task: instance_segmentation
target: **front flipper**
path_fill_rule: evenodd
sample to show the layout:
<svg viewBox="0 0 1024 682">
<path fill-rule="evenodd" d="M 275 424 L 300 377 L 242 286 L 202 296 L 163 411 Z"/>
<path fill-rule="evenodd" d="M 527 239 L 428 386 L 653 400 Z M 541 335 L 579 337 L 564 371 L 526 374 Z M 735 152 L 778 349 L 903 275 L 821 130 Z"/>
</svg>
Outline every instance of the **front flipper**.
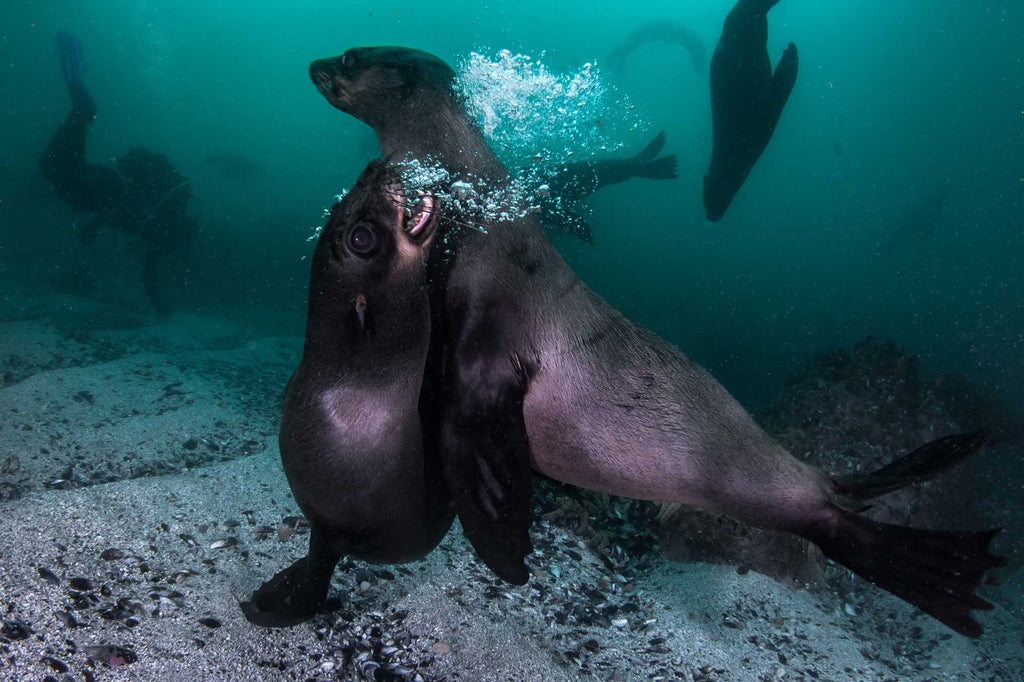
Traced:
<svg viewBox="0 0 1024 682">
<path fill-rule="evenodd" d="M 331 549 L 323 532 L 318 529 L 318 524 L 312 524 L 309 554 L 278 573 L 254 592 L 250 600 L 240 604 L 243 613 L 249 622 L 262 627 L 290 627 L 311 619 L 319 612 L 325 603 L 332 575 L 340 556 Z"/>
<path fill-rule="evenodd" d="M 782 112 L 795 84 L 798 70 L 798 55 L 796 46 L 791 41 L 786 48 L 772 76 L 770 86 L 770 94 L 765 113 L 767 127 L 767 137 L 770 138 L 780 118 Z"/>
<path fill-rule="evenodd" d="M 446 481 L 456 503 L 457 512 L 467 538 L 486 565 L 503 580 L 515 584 L 525 584 L 530 576 L 523 559 L 532 551 L 529 535 L 531 520 L 532 472 L 523 411 L 525 376 L 517 359 L 498 353 L 481 354 L 477 351 L 457 352 L 447 382 L 447 407 L 442 434 L 442 449 Z"/>
</svg>

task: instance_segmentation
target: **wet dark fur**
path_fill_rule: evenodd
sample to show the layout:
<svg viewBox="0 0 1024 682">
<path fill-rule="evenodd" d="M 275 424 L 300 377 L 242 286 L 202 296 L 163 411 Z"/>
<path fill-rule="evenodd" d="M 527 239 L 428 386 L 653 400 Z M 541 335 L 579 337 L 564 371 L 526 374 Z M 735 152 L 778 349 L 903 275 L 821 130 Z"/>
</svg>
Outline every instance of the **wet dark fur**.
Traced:
<svg viewBox="0 0 1024 682">
<path fill-rule="evenodd" d="M 796 533 L 820 543 L 828 555 L 879 582 L 879 571 L 899 572 L 885 561 L 857 561 L 867 550 L 880 557 L 906 539 L 866 525 L 853 512 L 860 504 L 846 498 L 830 476 L 794 458 L 758 427 L 742 407 L 706 371 L 652 332 L 630 321 L 582 283 L 563 262 L 532 214 L 489 226 L 486 234 L 445 221 L 452 256 L 431 260 L 432 357 L 425 382 L 441 389 L 443 415 L 423 422 L 429 440 L 440 448 L 446 477 L 468 538 L 483 560 L 503 579 L 522 584 L 529 575 L 522 559 L 529 553 L 531 467 L 565 483 L 625 496 L 682 503 L 716 510 L 751 524 Z M 470 173 L 500 184 L 509 177 L 452 91 L 453 75 L 438 58 L 418 50 L 391 48 L 357 48 L 338 58 L 315 61 L 310 70 L 314 83 L 333 105 L 374 126 L 385 156 L 439 159 L 457 179 Z M 934 590 L 912 595 L 891 580 L 882 585 L 968 635 L 981 631 L 968 612 L 985 606 Z M 959 586 L 972 594 L 983 572 L 1001 562 L 987 553 L 987 533 L 968 543 L 948 534 L 929 560 L 939 565 L 962 545 L 973 566 Z"/>
<path fill-rule="evenodd" d="M 429 340 L 430 324 L 424 253 L 432 234 L 419 244 L 403 232 L 396 204 L 384 191 L 396 182 L 382 162 L 370 164 L 351 193 L 334 207 L 313 255 L 306 335 L 302 359 L 288 384 L 279 439 L 283 466 L 295 498 L 311 525 L 310 553 L 263 585 L 242 608 L 251 622 L 267 626 L 291 625 L 313 616 L 323 604 L 335 565 L 342 554 L 373 562 L 398 563 L 420 558 L 435 548 L 455 516 L 436 458 L 424 452 L 417 404 Z M 368 228 L 377 235 L 377 250 L 368 256 L 353 252 L 348 242 L 352 230 Z"/>
<path fill-rule="evenodd" d="M 797 67 L 797 52 L 794 43 L 789 43 L 773 75 L 766 47 L 768 30 L 767 13 L 779 0 L 739 0 L 725 20 L 721 37 L 713 54 L 710 71 L 710 85 L 713 133 L 713 150 L 709 169 L 704 181 L 703 202 L 710 222 L 721 218 L 770 140 L 796 79 Z"/>
</svg>

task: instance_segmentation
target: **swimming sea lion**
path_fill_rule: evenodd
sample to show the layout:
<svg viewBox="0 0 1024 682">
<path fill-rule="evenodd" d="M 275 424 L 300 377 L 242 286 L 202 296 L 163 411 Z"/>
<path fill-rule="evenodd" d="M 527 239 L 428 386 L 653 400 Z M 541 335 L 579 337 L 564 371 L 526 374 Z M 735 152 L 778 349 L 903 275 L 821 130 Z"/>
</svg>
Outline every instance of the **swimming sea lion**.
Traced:
<svg viewBox="0 0 1024 682">
<path fill-rule="evenodd" d="M 289 626 L 312 617 L 324 602 L 335 565 L 342 555 L 380 563 L 404 563 L 424 556 L 440 542 L 455 516 L 436 458 L 424 454 L 418 405 L 430 331 L 430 315 L 426 284 L 426 257 L 438 225 L 437 199 L 428 195 L 406 195 L 392 170 L 379 161 L 369 164 L 352 191 L 334 207 L 317 243 L 312 262 L 306 336 L 302 358 L 287 387 L 279 438 L 282 461 L 293 495 L 311 525 L 309 554 L 262 585 L 242 607 L 248 619 L 258 626 Z"/>
<path fill-rule="evenodd" d="M 568 164 L 562 170 L 547 181 L 546 195 L 540 202 L 540 219 L 544 227 L 563 230 L 589 244 L 594 244 L 593 234 L 588 223 L 583 219 L 579 202 L 602 187 L 638 177 L 653 179 L 675 179 L 677 175 L 677 155 L 659 156 L 666 140 L 666 131 L 662 131 L 635 156 L 624 159 L 596 159 Z"/>
<path fill-rule="evenodd" d="M 630 34 L 623 43 L 608 56 L 606 63 L 612 70 L 621 71 L 624 67 L 626 56 L 641 46 L 653 42 L 662 42 L 670 44 L 679 44 L 688 52 L 696 72 L 700 73 L 704 66 L 706 58 L 706 49 L 703 43 L 695 32 L 677 21 L 663 19 L 646 23 L 639 27 Z"/>
<path fill-rule="evenodd" d="M 703 200 L 708 221 L 716 221 L 721 218 L 770 140 L 796 79 L 798 62 L 796 46 L 791 42 L 786 48 L 773 75 L 766 47 L 768 30 L 767 13 L 779 0 L 739 0 L 726 17 L 720 39 L 711 59 L 710 83 L 713 137 L 713 149 L 709 170 L 704 180 Z"/>
<path fill-rule="evenodd" d="M 981 632 L 969 611 L 991 605 L 973 594 L 986 570 L 1003 563 L 986 549 L 995 532 L 937 533 L 875 523 L 857 515 L 863 500 L 885 491 L 883 485 L 906 485 L 970 454 L 986 441 L 979 435 L 959 436 L 934 444 L 865 480 L 836 479 L 797 459 L 772 440 L 709 373 L 652 332 L 628 320 L 584 284 L 566 266 L 532 213 L 488 224 L 486 233 L 453 227 L 444 234 L 450 253 L 429 263 L 434 322 L 430 352 L 443 355 L 440 381 L 443 401 L 439 443 L 445 474 L 465 532 L 480 557 L 504 580 L 522 584 L 528 579 L 531 467 L 557 480 L 594 490 L 636 498 L 681 503 L 716 510 L 753 525 L 796 533 L 815 542 L 830 557 L 965 634 Z M 436 159 L 449 171 L 449 182 L 475 176 L 501 187 L 510 177 L 462 106 L 450 67 L 432 54 L 400 47 L 353 48 L 340 57 L 312 62 L 309 73 L 328 102 L 375 127 L 385 157 Z M 473 216 L 458 215 L 455 227 Z"/>
</svg>

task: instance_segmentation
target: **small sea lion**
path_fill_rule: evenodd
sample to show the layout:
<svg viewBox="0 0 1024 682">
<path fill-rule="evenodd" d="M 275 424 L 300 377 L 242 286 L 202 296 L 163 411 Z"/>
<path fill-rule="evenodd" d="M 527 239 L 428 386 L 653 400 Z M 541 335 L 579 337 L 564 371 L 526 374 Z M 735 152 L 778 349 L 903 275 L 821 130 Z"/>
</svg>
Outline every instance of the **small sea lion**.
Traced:
<svg viewBox="0 0 1024 682">
<path fill-rule="evenodd" d="M 445 257 L 431 258 L 429 277 L 433 317 L 431 352 L 444 360 L 426 365 L 431 386 L 440 386 L 442 416 L 422 424 L 426 432 L 436 429 L 444 473 L 466 535 L 481 558 L 505 581 L 526 583 L 533 468 L 556 480 L 598 491 L 641 499 L 676 502 L 718 511 L 752 525 L 794 533 L 815 542 L 825 554 L 964 634 L 975 636 L 982 630 L 969 612 L 992 606 L 974 594 L 986 571 L 1005 562 L 987 551 L 995 531 L 964 533 L 926 531 L 876 523 L 857 514 L 866 499 L 928 477 L 971 454 L 986 442 L 984 434 L 953 436 L 928 445 L 869 477 L 837 479 L 794 457 L 771 438 L 708 372 L 650 331 L 628 320 L 578 279 L 559 256 L 531 212 L 488 224 L 485 232 L 460 227 L 474 218 L 442 205 L 447 218 Z M 374 127 L 386 158 L 435 159 L 448 171 L 446 183 L 480 178 L 499 188 L 511 179 L 462 105 L 452 69 L 439 58 L 421 51 L 398 47 L 353 48 L 339 57 L 312 62 L 311 79 L 329 102 Z"/>
<path fill-rule="evenodd" d="M 708 172 L 704 179 L 703 201 L 708 221 L 720 220 L 769 142 L 796 80 L 798 61 L 796 46 L 792 43 L 787 46 L 773 74 L 766 46 L 768 30 L 767 13 L 780 0 L 739 0 L 725 19 L 722 34 L 711 59 L 710 84 L 713 137 L 713 150 Z"/>
<path fill-rule="evenodd" d="M 420 558 L 432 550 L 446 533 L 455 515 L 436 458 L 424 452 L 418 407 L 430 332 L 430 311 L 426 285 L 426 259 L 440 218 L 435 196 L 405 192 L 393 170 L 377 160 L 366 168 L 352 191 L 335 206 L 319 238 L 312 260 L 306 333 L 302 358 L 287 387 L 279 440 L 283 464 L 293 495 L 311 525 L 309 554 L 262 585 L 242 607 L 247 619 L 260 626 L 285 627 L 311 618 L 323 605 L 336 563 L 343 554 L 377 563 L 400 563 Z"/>
<path fill-rule="evenodd" d="M 658 20 L 643 24 L 631 33 L 622 44 L 609 55 L 605 63 L 613 70 L 622 70 L 627 55 L 643 45 L 653 42 L 662 42 L 670 44 L 679 44 L 688 52 L 696 72 L 700 73 L 704 67 L 706 59 L 706 50 L 703 43 L 695 32 L 679 22 L 671 20 Z"/>
<path fill-rule="evenodd" d="M 637 154 L 627 159 L 597 159 L 569 164 L 547 181 L 546 195 L 540 202 L 540 219 L 544 227 L 562 230 L 589 244 L 594 244 L 592 229 L 582 215 L 581 200 L 605 186 L 638 177 L 653 179 L 673 179 L 677 177 L 677 155 L 659 156 L 666 140 L 666 131 L 661 131 Z"/>
</svg>

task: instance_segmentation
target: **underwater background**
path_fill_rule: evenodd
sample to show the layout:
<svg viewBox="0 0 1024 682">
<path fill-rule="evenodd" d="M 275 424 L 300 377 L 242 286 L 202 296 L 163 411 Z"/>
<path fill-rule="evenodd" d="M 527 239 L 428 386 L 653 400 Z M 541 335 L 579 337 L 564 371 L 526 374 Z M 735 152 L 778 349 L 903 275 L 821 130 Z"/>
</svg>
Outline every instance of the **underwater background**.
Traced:
<svg viewBox="0 0 1024 682">
<path fill-rule="evenodd" d="M 919 355 L 930 371 L 963 373 L 1018 404 L 1024 400 L 1024 186 L 1022 113 L 1024 13 L 1017 2 L 818 2 L 785 0 L 771 11 L 768 48 L 774 62 L 790 40 L 800 49 L 799 79 L 772 141 L 722 223 L 705 222 L 699 195 L 711 150 L 707 68 L 697 74 L 682 47 L 656 42 L 632 52 L 621 74 L 603 74 L 604 83 L 627 96 L 653 131 L 668 131 L 667 152 L 679 155 L 679 178 L 669 182 L 633 180 L 592 196 L 594 247 L 554 236 L 570 266 L 606 299 L 704 364 L 750 409 L 764 402 L 814 353 L 871 336 L 893 339 Z M 100 110 L 89 140 L 92 159 L 110 158 L 139 143 L 167 154 L 190 181 L 204 208 L 200 241 L 180 289 L 181 305 L 300 332 L 305 308 L 307 238 L 336 193 L 349 186 L 377 148 L 367 126 L 326 106 L 306 75 L 309 62 L 355 45 L 398 44 L 429 50 L 457 65 L 474 52 L 493 57 L 500 49 L 540 57 L 552 72 L 571 73 L 602 59 L 643 22 L 670 17 L 697 31 L 711 55 L 730 2 L 653 2 L 627 7 L 617 3 L 452 2 L 385 5 L 369 2 L 29 2 L 15 0 L 5 8 L 2 49 L 3 258 L 8 267 L 26 267 L 26 286 L 35 272 L 57 266 L 89 272 L 99 295 L 112 293 L 101 249 L 85 250 L 70 237 L 71 213 L 48 196 L 33 166 L 69 106 L 52 37 L 59 29 L 75 32 L 85 46 L 86 78 Z M 206 154 L 244 154 L 263 171 L 242 179 L 225 178 L 203 161 Z M 607 105 L 606 120 L 626 114 Z"/>
<path fill-rule="evenodd" d="M 783 0 L 769 14 L 768 52 L 774 64 L 790 40 L 800 49 L 798 80 L 771 141 L 721 222 L 706 222 L 700 193 L 711 150 L 708 63 L 732 0 L 677 2 L 296 2 L 6 0 L 0 32 L 0 498 L 8 523 L 0 531 L 0 653 L 44 631 L 83 633 L 60 613 L 90 624 L 89 669 L 105 673 L 138 660 L 122 679 L 197 679 L 157 665 L 187 649 L 189 664 L 223 679 L 245 679 L 252 661 L 284 678 L 350 679 L 358 657 L 392 638 L 435 633 L 418 668 L 489 679 L 634 679 L 598 660 L 629 660 L 637 680 L 674 667 L 696 680 L 791 679 L 1014 679 L 1024 660 L 1020 503 L 1024 494 L 1024 42 L 1024 6 L 1017 0 L 824 2 Z M 961 515 L 966 525 L 1007 526 L 998 551 L 1011 555 L 1010 576 L 981 645 L 956 636 L 867 585 L 830 574 L 828 599 L 790 590 L 745 570 L 750 557 L 681 549 L 649 530 L 650 507 L 597 498 L 580 502 L 597 530 L 577 528 L 558 491 L 541 489 L 536 530 L 543 594 L 509 592 L 472 563 L 471 551 L 455 533 L 413 573 L 346 563 L 336 577 L 346 607 L 335 626 L 256 633 L 239 615 L 236 602 L 301 551 L 306 537 L 275 453 L 281 395 L 301 349 L 313 235 L 328 208 L 379 151 L 369 127 L 329 106 L 309 80 L 308 63 L 360 45 L 412 46 L 437 54 L 464 73 L 466 91 L 483 91 L 489 76 L 466 71 L 476 54 L 512 106 L 565 108 L 564 82 L 585 82 L 585 104 L 564 110 L 562 160 L 630 156 L 664 129 L 667 154 L 678 155 L 678 179 L 633 179 L 588 197 L 592 246 L 559 231 L 548 233 L 572 269 L 612 305 L 673 343 L 706 368 L 796 454 L 826 449 L 840 468 L 856 456 L 890 458 L 959 409 L 963 429 L 996 422 L 1011 443 L 978 459 L 979 503 L 956 487 L 931 490 L 932 519 Z M 138 246 L 112 228 L 85 245 L 75 233 L 88 218 L 61 202 L 37 170 L 39 156 L 70 107 L 53 36 L 63 29 L 82 39 L 86 83 L 100 110 L 89 134 L 88 158 L 106 164 L 138 143 L 165 154 L 189 181 L 202 210 L 198 240 L 185 260 L 164 272 L 174 313 L 158 322 L 138 280 Z M 680 45 L 653 42 L 632 51 L 619 71 L 604 67 L 610 53 L 641 25 L 667 18 L 694 30 L 707 51 L 700 70 Z M 552 131 L 506 123 L 494 135 L 509 166 L 528 170 Z M 43 657 L 0 662 L 0 679 L 39 679 L 84 656 L 51 643 Z M 326 642 L 338 656 L 307 664 L 293 663 Z M 438 634 L 468 612 L 481 615 L 458 636 Z M 875 412 L 888 400 L 917 415 L 907 420 Z M 723 670 L 741 652 L 751 661 L 743 674 Z M 47 458 L 74 449 L 74 468 Z M 659 541 L 666 552 L 691 563 L 660 563 Z M 114 616 L 86 615 L 119 599 Z M 134 578 L 160 586 L 147 593 L 128 586 Z M 106 635 L 127 618 L 143 624 Z M 647 615 L 676 610 L 650 626 Z M 567 621 L 587 635 L 556 630 Z M 115 593 L 99 595 L 104 574 Z"/>
</svg>

